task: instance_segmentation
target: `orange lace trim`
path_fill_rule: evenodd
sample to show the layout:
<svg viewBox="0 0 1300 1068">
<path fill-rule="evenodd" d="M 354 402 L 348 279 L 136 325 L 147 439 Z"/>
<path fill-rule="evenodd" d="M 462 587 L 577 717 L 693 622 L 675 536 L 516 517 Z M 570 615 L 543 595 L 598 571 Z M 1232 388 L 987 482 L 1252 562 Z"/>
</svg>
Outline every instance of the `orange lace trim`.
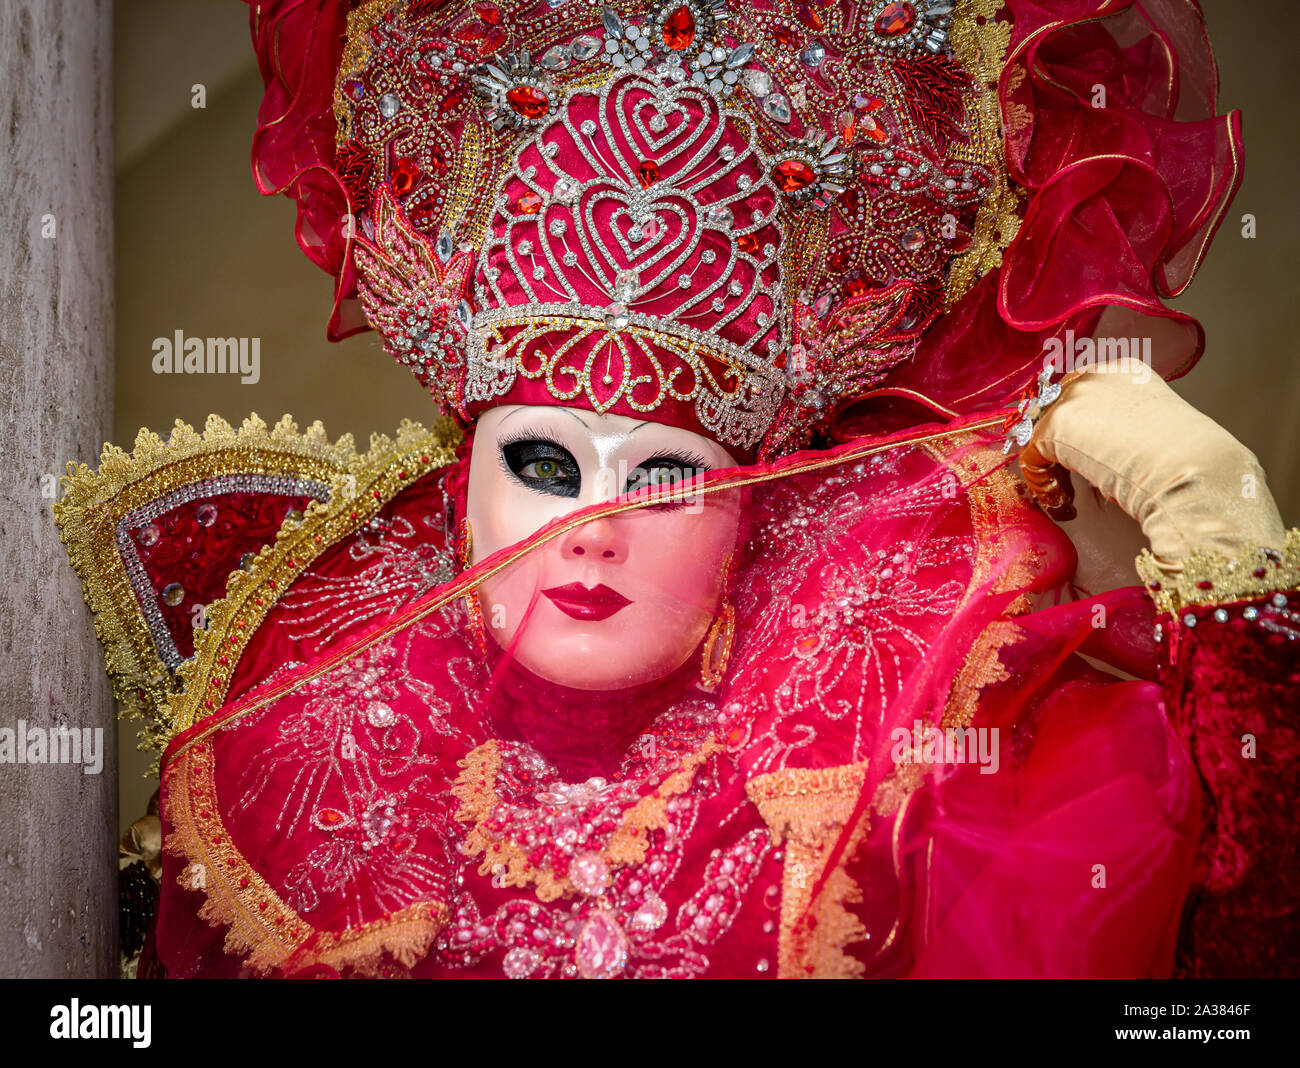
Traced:
<svg viewBox="0 0 1300 1068">
<path fill-rule="evenodd" d="M 745 791 L 768 825 L 776 844 L 784 843 L 778 969 L 781 978 L 852 978 L 861 976 L 864 966 L 845 952 L 847 946 L 864 938 L 867 930 L 847 906 L 861 900 L 861 892 L 842 861 L 828 877 L 815 909 L 809 910 L 811 891 L 846 821 L 851 817 L 866 777 L 867 763 L 824 769 L 791 769 L 759 775 L 747 782 Z M 869 829 L 869 816 L 855 828 L 844 858 L 850 857 Z"/>
</svg>

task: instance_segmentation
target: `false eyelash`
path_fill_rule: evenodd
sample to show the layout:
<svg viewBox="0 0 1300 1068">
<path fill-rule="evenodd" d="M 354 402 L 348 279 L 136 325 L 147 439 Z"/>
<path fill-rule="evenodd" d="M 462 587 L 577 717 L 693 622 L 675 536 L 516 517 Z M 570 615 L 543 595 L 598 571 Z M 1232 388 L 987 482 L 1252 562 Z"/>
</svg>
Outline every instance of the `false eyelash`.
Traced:
<svg viewBox="0 0 1300 1068">
<path fill-rule="evenodd" d="M 684 466 L 699 470 L 711 470 L 706 457 L 701 454 L 686 451 L 676 452 L 658 453 L 649 457 L 636 466 L 641 467 L 653 460 L 667 461 L 680 464 Z"/>
<path fill-rule="evenodd" d="M 530 425 L 525 425 L 498 441 L 498 449 L 503 450 L 510 445 L 525 441 L 539 441 L 569 453 L 570 451 L 563 445 L 549 432 Z"/>
</svg>

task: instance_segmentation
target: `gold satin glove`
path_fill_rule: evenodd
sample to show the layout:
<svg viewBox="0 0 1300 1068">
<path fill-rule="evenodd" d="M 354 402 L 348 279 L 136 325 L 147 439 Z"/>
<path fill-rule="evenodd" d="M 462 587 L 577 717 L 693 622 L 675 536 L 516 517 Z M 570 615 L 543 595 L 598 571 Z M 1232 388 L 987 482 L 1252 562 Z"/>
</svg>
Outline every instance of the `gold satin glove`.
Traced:
<svg viewBox="0 0 1300 1068">
<path fill-rule="evenodd" d="M 1140 362 L 1126 360 L 1066 376 L 1061 396 L 1045 409 L 1019 459 L 1024 479 L 1049 515 L 1058 520 L 1074 518 L 1070 471 L 1083 477 L 1139 523 L 1159 568 L 1174 575 L 1193 551 L 1215 552 L 1229 558 L 1263 547 L 1281 550 L 1286 540 L 1285 529 L 1257 458 L 1221 426 L 1179 397 L 1161 378 Z"/>
</svg>

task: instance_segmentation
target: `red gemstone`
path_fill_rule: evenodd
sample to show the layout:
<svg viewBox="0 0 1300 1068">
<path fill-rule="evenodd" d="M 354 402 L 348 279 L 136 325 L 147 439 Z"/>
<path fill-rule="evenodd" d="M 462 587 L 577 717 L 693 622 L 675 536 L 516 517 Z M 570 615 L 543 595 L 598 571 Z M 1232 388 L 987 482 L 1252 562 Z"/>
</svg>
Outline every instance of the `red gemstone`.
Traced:
<svg viewBox="0 0 1300 1068">
<path fill-rule="evenodd" d="M 846 281 L 844 287 L 845 294 L 850 297 L 857 297 L 861 296 L 867 292 L 869 288 L 859 272 L 855 271 Z"/>
<path fill-rule="evenodd" d="M 679 51 L 688 48 L 694 41 L 696 34 L 695 18 L 688 6 L 684 5 L 672 12 L 664 22 L 661 35 L 664 43 L 670 50 Z"/>
<path fill-rule="evenodd" d="M 478 46 L 478 51 L 481 56 L 485 56 L 496 51 L 505 44 L 508 36 L 505 30 L 497 26 L 489 28 Z"/>
<path fill-rule="evenodd" d="M 841 195 L 840 200 L 840 205 L 846 216 L 855 216 L 860 209 L 861 205 L 860 196 L 857 190 L 851 188 Z"/>
<path fill-rule="evenodd" d="M 510 89 L 506 95 L 506 99 L 511 108 L 526 119 L 536 119 L 545 114 L 549 106 L 548 96 L 532 86 L 522 85 Z"/>
<path fill-rule="evenodd" d="M 909 31 L 915 23 L 917 18 L 917 12 L 912 4 L 903 2 L 888 3 L 881 11 L 874 24 L 875 31 L 882 36 L 891 37 L 900 35 Z"/>
<path fill-rule="evenodd" d="M 481 2 L 473 4 L 473 9 L 482 21 L 493 26 L 497 25 L 501 22 L 502 14 L 501 9 L 493 3 Z"/>
<path fill-rule="evenodd" d="M 773 169 L 773 179 L 778 188 L 783 192 L 792 193 L 805 188 L 816 181 L 817 175 L 815 171 L 809 164 L 797 158 L 792 158 L 781 161 Z"/>
<path fill-rule="evenodd" d="M 849 265 L 851 258 L 851 254 L 845 249 L 837 249 L 829 258 L 829 265 L 832 271 L 840 272 L 846 269 Z"/>
<path fill-rule="evenodd" d="M 521 196 L 518 200 L 516 205 L 519 212 L 526 215 L 536 215 L 540 210 L 543 203 L 543 199 L 541 195 L 533 191 L 529 191 Z"/>
<path fill-rule="evenodd" d="M 640 162 L 637 170 L 638 180 L 644 189 L 648 189 L 658 181 L 660 174 L 657 162 L 647 160 Z"/>
<path fill-rule="evenodd" d="M 409 193 L 421 177 L 421 173 L 410 158 L 399 158 L 391 169 L 390 182 L 394 192 L 399 196 Z"/>
<path fill-rule="evenodd" d="M 432 146 L 429 150 L 428 156 L 432 170 L 436 173 L 444 173 L 447 169 L 448 163 L 447 154 L 443 148 L 436 146 Z"/>
<path fill-rule="evenodd" d="M 757 236 L 752 233 L 747 233 L 740 236 L 737 240 L 737 244 L 740 250 L 749 255 L 757 255 L 759 250 L 759 242 Z"/>
<path fill-rule="evenodd" d="M 815 10 L 807 3 L 801 3 L 796 4 L 796 15 L 803 24 L 814 30 L 823 30 L 823 21 Z"/>
<path fill-rule="evenodd" d="M 800 43 L 798 35 L 786 27 L 778 25 L 774 29 L 774 34 L 777 40 L 783 47 L 792 48 L 797 47 Z"/>
</svg>

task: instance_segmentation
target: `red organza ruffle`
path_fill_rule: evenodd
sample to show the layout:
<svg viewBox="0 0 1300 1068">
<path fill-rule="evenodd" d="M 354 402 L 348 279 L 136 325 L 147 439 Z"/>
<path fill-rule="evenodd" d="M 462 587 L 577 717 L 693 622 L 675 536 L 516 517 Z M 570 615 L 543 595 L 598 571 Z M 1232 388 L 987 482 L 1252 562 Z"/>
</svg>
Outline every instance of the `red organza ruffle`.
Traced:
<svg viewBox="0 0 1300 1068">
<path fill-rule="evenodd" d="M 1013 23 L 1007 61 L 999 85 L 1006 162 L 1011 180 L 1026 196 L 1018 234 L 1003 254 L 1003 262 L 925 335 L 916 359 L 900 368 L 887 384 L 892 394 L 913 391 L 963 414 L 1004 403 L 1026 386 L 1042 365 L 1046 340 L 1065 333 L 1150 342 L 1151 364 L 1167 379 L 1186 373 L 1202 352 L 1205 337 L 1197 320 L 1164 304 L 1187 286 L 1243 177 L 1240 114 L 1216 115 L 1217 73 L 1199 9 L 1192 0 L 1147 0 L 1122 6 L 1084 0 L 1043 3 L 1007 0 L 1003 14 Z M 879 401 L 842 418 L 840 436 L 852 436 L 886 419 Z"/>
<path fill-rule="evenodd" d="M 336 167 L 333 104 L 334 85 L 343 50 L 350 0 L 281 0 L 251 5 L 250 26 L 261 73 L 266 86 L 252 148 L 252 167 L 257 187 L 264 196 L 283 193 L 297 201 L 296 235 L 299 246 L 311 261 L 337 278 L 327 337 L 335 341 L 368 328 L 356 292 L 356 281 L 345 218 L 352 210 L 347 191 Z"/>
</svg>

